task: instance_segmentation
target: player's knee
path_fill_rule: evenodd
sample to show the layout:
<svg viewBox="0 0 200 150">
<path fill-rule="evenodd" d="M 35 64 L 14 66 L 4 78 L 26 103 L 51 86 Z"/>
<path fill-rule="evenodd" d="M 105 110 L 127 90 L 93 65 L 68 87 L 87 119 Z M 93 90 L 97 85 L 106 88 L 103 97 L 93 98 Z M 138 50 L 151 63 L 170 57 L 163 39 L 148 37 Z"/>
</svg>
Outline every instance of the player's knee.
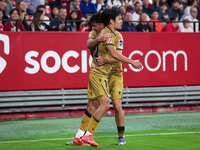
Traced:
<svg viewBox="0 0 200 150">
<path fill-rule="evenodd" d="M 122 109 L 122 105 L 120 104 L 113 104 L 113 107 L 115 111 L 119 112 L 124 111 Z"/>
<path fill-rule="evenodd" d="M 89 113 L 93 114 L 98 108 L 98 106 L 94 105 L 88 105 L 87 109 L 89 112 Z"/>
<path fill-rule="evenodd" d="M 87 109 L 90 114 L 93 114 L 97 109 L 94 107 L 88 107 Z"/>
</svg>

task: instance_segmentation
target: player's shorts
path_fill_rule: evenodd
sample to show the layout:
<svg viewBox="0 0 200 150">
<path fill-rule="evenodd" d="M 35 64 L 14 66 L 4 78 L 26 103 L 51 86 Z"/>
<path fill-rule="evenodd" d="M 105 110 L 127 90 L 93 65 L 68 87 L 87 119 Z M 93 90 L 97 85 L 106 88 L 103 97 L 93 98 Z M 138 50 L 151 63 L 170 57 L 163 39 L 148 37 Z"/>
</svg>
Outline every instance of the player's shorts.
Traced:
<svg viewBox="0 0 200 150">
<path fill-rule="evenodd" d="M 108 81 L 109 89 L 111 97 L 112 100 L 119 99 L 123 99 L 123 76 L 122 74 L 120 75 L 115 76 L 117 75 L 111 75 L 108 77 Z"/>
<path fill-rule="evenodd" d="M 87 96 L 88 100 L 95 100 L 99 97 L 102 97 L 105 93 L 108 97 L 110 96 L 109 93 L 108 80 L 106 76 L 101 76 L 91 73 L 90 72 L 89 79 L 88 87 Z"/>
</svg>

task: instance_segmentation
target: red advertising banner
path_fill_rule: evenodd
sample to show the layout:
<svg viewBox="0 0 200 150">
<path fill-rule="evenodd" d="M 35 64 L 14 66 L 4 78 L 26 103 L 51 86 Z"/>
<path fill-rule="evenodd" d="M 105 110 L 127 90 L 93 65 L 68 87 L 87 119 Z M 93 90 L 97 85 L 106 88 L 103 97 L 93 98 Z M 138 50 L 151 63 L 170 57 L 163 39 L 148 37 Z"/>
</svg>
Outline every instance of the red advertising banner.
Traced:
<svg viewBox="0 0 200 150">
<path fill-rule="evenodd" d="M 0 35 L 0 91 L 25 90 L 56 89 L 64 88 L 64 89 L 87 88 L 90 67 L 91 57 L 86 45 L 88 33 L 72 32 L 3 32 Z M 123 63 L 124 77 L 124 86 L 127 87 L 150 86 L 162 86 L 185 85 L 200 85 L 200 67 L 199 63 L 200 49 L 199 45 L 200 33 L 122 33 L 124 40 L 124 44 L 123 55 L 133 59 L 140 59 L 145 68 L 140 71 L 127 64 Z"/>
</svg>

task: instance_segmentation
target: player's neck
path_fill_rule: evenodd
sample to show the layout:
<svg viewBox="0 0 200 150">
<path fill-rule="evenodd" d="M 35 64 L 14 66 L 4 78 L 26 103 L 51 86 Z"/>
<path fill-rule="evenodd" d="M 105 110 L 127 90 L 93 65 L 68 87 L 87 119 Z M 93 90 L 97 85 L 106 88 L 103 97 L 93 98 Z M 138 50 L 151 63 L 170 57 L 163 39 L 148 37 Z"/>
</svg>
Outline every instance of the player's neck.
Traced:
<svg viewBox="0 0 200 150">
<path fill-rule="evenodd" d="M 110 25 L 110 24 L 106 27 L 110 28 L 114 33 L 116 30 L 113 25 Z"/>
</svg>

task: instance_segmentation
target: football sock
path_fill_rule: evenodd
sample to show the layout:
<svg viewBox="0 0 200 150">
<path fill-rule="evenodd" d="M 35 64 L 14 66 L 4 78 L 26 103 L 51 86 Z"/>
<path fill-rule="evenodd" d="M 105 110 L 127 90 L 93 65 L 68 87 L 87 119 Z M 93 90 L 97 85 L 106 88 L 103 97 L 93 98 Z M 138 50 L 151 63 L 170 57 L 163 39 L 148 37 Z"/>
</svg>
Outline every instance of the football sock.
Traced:
<svg viewBox="0 0 200 150">
<path fill-rule="evenodd" d="M 93 114 L 90 120 L 90 122 L 88 126 L 87 130 L 90 134 L 93 134 L 98 126 L 100 121 L 101 120 L 95 119 L 97 118 L 93 115 L 95 114 Z M 86 135 L 88 135 L 88 134 L 86 131 Z"/>
<path fill-rule="evenodd" d="M 124 136 L 124 132 L 125 128 L 124 126 L 120 127 L 117 127 L 118 132 L 118 136 Z"/>
<path fill-rule="evenodd" d="M 92 115 L 86 110 L 85 113 L 82 118 L 81 124 L 79 128 L 80 129 L 84 131 L 84 133 L 87 129 L 89 123 Z"/>
<path fill-rule="evenodd" d="M 88 136 L 93 134 L 88 131 L 87 130 L 84 134 L 84 136 Z"/>
<path fill-rule="evenodd" d="M 80 129 L 78 129 L 77 134 L 76 132 L 75 138 L 81 138 L 84 134 L 86 132 Z"/>
<path fill-rule="evenodd" d="M 92 115 L 86 110 L 86 111 L 82 118 L 81 124 L 77 133 L 75 136 L 77 138 L 81 138 L 84 134 L 87 129 L 88 126 L 90 122 L 91 118 Z"/>
</svg>

